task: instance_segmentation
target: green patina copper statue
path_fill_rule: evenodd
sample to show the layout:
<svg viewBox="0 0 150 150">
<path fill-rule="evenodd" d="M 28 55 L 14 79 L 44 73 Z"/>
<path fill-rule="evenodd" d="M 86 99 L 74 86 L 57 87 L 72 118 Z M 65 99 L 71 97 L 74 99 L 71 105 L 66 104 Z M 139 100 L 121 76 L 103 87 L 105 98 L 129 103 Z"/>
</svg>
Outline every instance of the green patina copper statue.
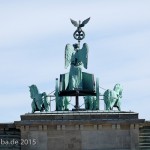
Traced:
<svg viewBox="0 0 150 150">
<path fill-rule="evenodd" d="M 81 21 L 78 22 L 71 19 L 71 23 L 77 28 L 74 33 L 73 35 L 76 40 L 79 42 L 72 45 L 73 44 L 67 44 L 65 48 L 65 66 L 66 70 L 70 65 L 70 69 L 69 72 L 64 74 L 60 74 L 59 87 L 57 82 L 56 84 L 56 107 L 57 107 L 60 101 L 59 98 L 60 100 L 59 96 L 75 96 L 75 109 L 72 110 L 80 110 L 79 101 L 79 96 L 91 96 L 91 97 L 92 104 L 89 103 L 89 108 L 90 104 L 92 108 L 89 109 L 94 109 L 98 110 L 99 108 L 99 81 L 100 80 L 96 79 L 96 83 L 95 85 L 94 75 L 90 73 L 85 72 L 81 72 L 83 68 L 87 69 L 88 65 L 88 52 L 89 50 L 87 42 L 86 44 L 85 42 L 81 48 L 80 47 L 80 41 L 84 39 L 85 35 L 84 31 L 82 29 L 88 22 L 91 19 L 89 18 L 88 18 L 81 23 Z M 96 96 L 96 101 L 94 101 L 93 102 L 92 96 Z"/>
<path fill-rule="evenodd" d="M 55 94 L 53 95 L 55 95 L 56 105 L 56 111 L 61 111 L 65 110 L 65 111 L 69 110 L 68 106 L 70 101 L 69 102 L 69 97 L 67 96 L 59 96 L 58 92 L 59 94 L 58 90 L 59 92 L 58 85 L 58 78 L 56 78 Z"/>
<path fill-rule="evenodd" d="M 75 21 L 71 19 L 71 23 L 77 28 L 73 34 L 74 38 L 79 42 L 72 45 L 73 44 L 67 44 L 65 48 L 65 66 L 66 70 L 69 66 L 70 68 L 69 72 L 62 74 L 60 74 L 59 83 L 58 85 L 58 78 L 56 78 L 55 94 L 56 110 L 57 111 L 67 111 L 69 110 L 68 106 L 70 103 L 70 96 L 75 96 L 75 105 L 73 111 L 83 110 L 83 109 L 80 109 L 79 100 L 79 96 L 84 96 L 85 109 L 84 110 L 98 110 L 100 109 L 100 104 L 99 97 L 100 99 L 99 84 L 99 80 L 97 77 L 95 83 L 94 74 L 89 73 L 85 72 L 82 72 L 82 68 L 83 68 L 87 69 L 88 65 L 88 52 L 89 50 L 87 42 L 83 44 L 82 48 L 80 48 L 80 41 L 84 39 L 85 35 L 84 31 L 81 29 L 89 22 L 90 18 L 86 18 L 82 23 L 79 19 L 79 22 Z M 49 110 L 50 103 L 47 101 L 47 97 L 45 91 L 41 94 L 39 94 L 38 90 L 36 86 L 37 85 L 31 85 L 30 87 L 29 85 L 31 96 L 32 100 L 33 98 L 32 105 L 32 114 L 36 111 L 44 111 L 44 109 L 47 113 Z M 121 84 L 116 84 L 113 90 L 109 90 L 109 89 L 104 92 L 104 101 L 106 106 L 106 110 L 113 110 L 113 107 L 117 107 L 120 112 L 121 110 L 120 106 L 121 102 L 122 94 L 122 89 L 120 85 Z"/>
<path fill-rule="evenodd" d="M 117 84 L 115 85 L 113 90 L 109 90 L 109 89 L 104 92 L 104 101 L 106 106 L 106 110 L 113 110 L 113 107 L 117 107 L 119 111 L 121 111 L 120 104 L 121 104 L 122 92 L 123 90 L 120 84 Z"/>
<path fill-rule="evenodd" d="M 63 97 L 58 97 L 56 101 L 56 111 L 63 111 Z"/>
<path fill-rule="evenodd" d="M 68 108 L 69 102 L 69 97 L 65 96 L 60 96 L 57 98 L 56 111 L 67 111 L 70 109 Z"/>
<path fill-rule="evenodd" d="M 78 40 L 78 44 L 72 44 L 74 45 L 67 44 L 65 48 L 65 68 L 66 68 L 70 65 L 69 77 L 69 81 L 66 82 L 70 85 L 66 85 L 68 86 L 68 90 L 71 90 L 82 89 L 82 66 L 86 69 L 87 69 L 88 51 L 88 46 L 85 42 L 83 45 L 82 49 L 80 49 L 80 40 L 82 40 L 85 36 L 85 34 L 81 27 L 84 27 L 86 23 L 87 24 L 90 19 L 91 18 L 88 18 L 81 23 L 81 21 L 80 20 L 78 24 L 78 22 L 71 19 L 71 23 L 76 27 L 77 27 L 77 29 L 74 33 L 73 35 L 76 40 Z"/>
<path fill-rule="evenodd" d="M 32 109 L 32 113 L 34 113 L 36 111 L 40 111 L 41 112 L 45 110 L 47 113 L 49 110 L 50 102 L 48 102 L 47 97 L 45 92 L 44 92 L 41 94 L 39 93 L 37 88 L 36 85 L 31 85 L 30 87 L 29 85 L 30 92 L 30 96 L 33 100 L 31 104 Z"/>
<path fill-rule="evenodd" d="M 70 104 L 69 97 L 65 96 L 64 98 L 63 96 L 63 103 L 64 103 L 63 107 L 65 111 L 68 111 L 69 110 L 68 105 Z"/>
<path fill-rule="evenodd" d="M 66 83 L 70 84 L 68 86 L 68 90 L 82 89 L 82 66 L 86 69 L 87 69 L 88 49 L 88 45 L 85 43 L 84 42 L 82 49 L 79 48 L 79 44 L 73 44 L 73 46 L 69 44 L 66 45 L 65 52 L 65 68 L 67 68 L 70 64 L 69 78 L 69 82 Z"/>
<path fill-rule="evenodd" d="M 85 109 L 88 110 L 97 110 L 97 103 L 96 96 L 84 96 Z"/>
</svg>

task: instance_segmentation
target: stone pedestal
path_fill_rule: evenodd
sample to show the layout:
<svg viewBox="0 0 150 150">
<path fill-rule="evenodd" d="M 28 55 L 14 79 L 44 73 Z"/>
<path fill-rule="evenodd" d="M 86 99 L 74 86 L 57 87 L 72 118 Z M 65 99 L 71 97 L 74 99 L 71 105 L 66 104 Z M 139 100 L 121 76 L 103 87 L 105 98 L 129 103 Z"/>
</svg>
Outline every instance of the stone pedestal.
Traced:
<svg viewBox="0 0 150 150">
<path fill-rule="evenodd" d="M 70 111 L 68 112 L 56 112 L 46 113 L 26 114 L 21 116 L 21 121 L 15 122 L 16 127 L 21 130 L 21 139 L 23 143 L 21 143 L 21 150 L 81 150 L 117 150 L 115 149 L 122 150 L 138 150 L 139 144 L 139 124 L 145 121 L 138 118 L 138 113 L 130 112 L 117 112 L 111 111 L 113 112 L 89 111 L 78 111 L 74 112 Z"/>
</svg>

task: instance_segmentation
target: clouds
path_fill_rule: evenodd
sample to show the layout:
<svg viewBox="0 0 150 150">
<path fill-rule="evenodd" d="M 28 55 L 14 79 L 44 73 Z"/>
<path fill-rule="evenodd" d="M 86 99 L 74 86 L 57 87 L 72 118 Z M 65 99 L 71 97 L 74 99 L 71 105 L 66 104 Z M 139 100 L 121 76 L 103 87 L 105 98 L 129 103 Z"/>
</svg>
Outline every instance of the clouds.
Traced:
<svg viewBox="0 0 150 150">
<path fill-rule="evenodd" d="M 148 101 L 150 85 L 150 74 L 149 67 L 150 63 L 149 59 L 150 53 L 149 49 L 150 29 L 150 12 L 149 8 L 150 2 L 147 0 L 140 1 L 136 0 L 131 0 L 121 1 L 117 0 L 111 1 L 110 0 L 104 1 L 77 1 L 46 1 L 20 1 L 16 0 L 12 2 L 0 2 L 0 18 L 1 22 L 0 27 L 0 67 L 1 71 L 0 76 L 0 103 L 1 101 L 0 111 L 5 113 L 5 119 L 1 116 L 0 121 L 11 121 L 16 120 L 16 117 L 31 110 L 30 105 L 31 100 L 29 96 L 28 85 L 35 83 L 41 92 L 45 91 L 49 93 L 55 89 L 55 79 L 61 73 L 69 71 L 64 69 L 64 49 L 66 44 L 75 42 L 72 35 L 76 29 L 70 22 L 70 18 L 83 21 L 83 20 L 91 16 L 91 19 L 84 29 L 86 36 L 83 42 L 87 42 L 89 45 L 89 59 L 88 70 L 83 70 L 87 72 L 94 73 L 96 77 L 100 77 L 100 86 L 107 88 L 113 89 L 114 84 L 118 83 L 122 84 L 124 88 L 122 110 L 130 110 L 139 112 L 141 118 L 149 119 L 148 112 L 149 101 Z M 5 109 L 5 107 L 14 113 L 11 119 Z M 140 107 L 142 103 L 144 107 Z"/>
</svg>

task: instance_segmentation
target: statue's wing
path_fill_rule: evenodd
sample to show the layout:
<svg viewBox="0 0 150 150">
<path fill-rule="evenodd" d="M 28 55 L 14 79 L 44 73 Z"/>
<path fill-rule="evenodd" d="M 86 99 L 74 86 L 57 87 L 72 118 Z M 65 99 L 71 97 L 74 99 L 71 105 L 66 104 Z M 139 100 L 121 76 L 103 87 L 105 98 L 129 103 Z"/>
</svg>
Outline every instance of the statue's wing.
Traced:
<svg viewBox="0 0 150 150">
<path fill-rule="evenodd" d="M 74 47 L 72 45 L 68 44 L 67 44 L 65 48 L 65 68 L 66 68 L 70 65 L 71 61 L 72 54 L 74 50 Z"/>
<path fill-rule="evenodd" d="M 81 27 L 85 27 L 83 26 L 88 23 L 90 19 L 90 17 L 88 18 L 82 22 Z"/>
<path fill-rule="evenodd" d="M 76 27 L 80 26 L 79 25 L 78 22 L 71 19 L 70 19 L 72 24 Z"/>
<path fill-rule="evenodd" d="M 79 56 L 81 61 L 82 62 L 85 69 L 87 69 L 88 61 L 88 48 L 89 50 L 87 43 L 84 43 L 82 48 L 83 49 L 79 50 L 80 54 Z"/>
</svg>

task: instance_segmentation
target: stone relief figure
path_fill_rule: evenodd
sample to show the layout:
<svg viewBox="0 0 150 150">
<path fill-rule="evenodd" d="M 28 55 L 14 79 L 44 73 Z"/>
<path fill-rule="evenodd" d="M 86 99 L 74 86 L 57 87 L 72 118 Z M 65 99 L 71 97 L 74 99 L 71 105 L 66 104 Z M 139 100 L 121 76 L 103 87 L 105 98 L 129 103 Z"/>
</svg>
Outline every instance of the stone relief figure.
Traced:
<svg viewBox="0 0 150 150">
<path fill-rule="evenodd" d="M 41 112 L 45 110 L 47 113 L 49 110 L 50 103 L 47 99 L 46 93 L 44 92 L 40 94 L 38 91 L 38 87 L 37 89 L 36 85 L 31 85 L 30 87 L 29 85 L 30 92 L 30 96 L 33 100 L 31 104 L 32 109 L 32 113 L 34 113 L 36 111 L 40 111 Z"/>
<path fill-rule="evenodd" d="M 121 107 L 120 107 L 122 95 L 122 92 L 123 90 L 120 84 L 117 84 L 115 85 L 113 90 L 109 90 L 109 89 L 104 92 L 104 101 L 106 106 L 106 110 L 113 110 L 113 107 L 117 107 L 119 111 L 121 111 Z"/>
<path fill-rule="evenodd" d="M 66 68 L 70 65 L 69 77 L 68 81 L 69 80 L 67 89 L 69 90 L 82 89 L 82 65 L 86 70 L 87 68 L 88 52 L 88 45 L 85 43 L 84 42 L 82 49 L 79 49 L 79 44 L 73 44 L 73 46 L 69 44 L 66 45 L 65 52 L 65 68 Z"/>
<path fill-rule="evenodd" d="M 94 96 L 84 96 L 85 109 L 88 110 L 96 110 L 97 108 L 97 104 L 96 97 Z"/>
</svg>

